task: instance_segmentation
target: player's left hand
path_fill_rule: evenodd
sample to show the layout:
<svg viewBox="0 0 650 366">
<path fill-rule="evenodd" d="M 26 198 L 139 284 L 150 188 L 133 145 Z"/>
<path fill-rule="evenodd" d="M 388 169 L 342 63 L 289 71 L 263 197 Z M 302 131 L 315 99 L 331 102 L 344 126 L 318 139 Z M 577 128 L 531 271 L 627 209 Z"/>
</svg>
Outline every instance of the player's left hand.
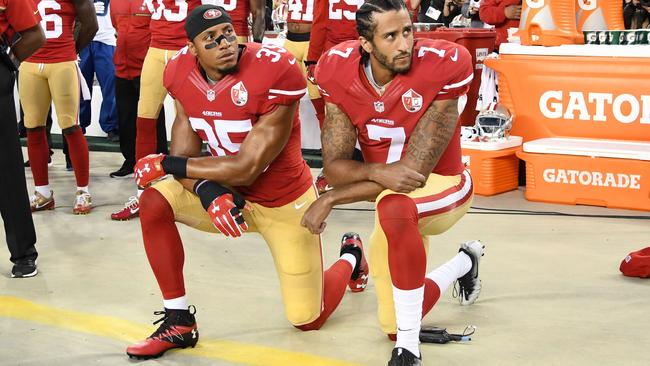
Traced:
<svg viewBox="0 0 650 366">
<path fill-rule="evenodd" d="M 313 234 L 320 234 L 326 229 L 326 219 L 330 213 L 333 207 L 331 201 L 327 195 L 323 195 L 311 204 L 304 214 L 300 224 L 308 229 Z"/>
<path fill-rule="evenodd" d="M 226 237 L 240 237 L 242 233 L 248 230 L 248 226 L 240 209 L 251 210 L 251 206 L 245 202 L 244 198 L 238 194 L 232 193 L 227 193 L 219 196 L 214 199 L 208 208 L 207 212 L 214 226 Z"/>
<path fill-rule="evenodd" d="M 134 167 L 134 173 L 135 183 L 140 187 L 147 187 L 154 181 L 166 175 L 167 174 L 162 167 L 162 160 L 167 156 L 163 154 L 150 154 L 139 160 Z"/>
</svg>

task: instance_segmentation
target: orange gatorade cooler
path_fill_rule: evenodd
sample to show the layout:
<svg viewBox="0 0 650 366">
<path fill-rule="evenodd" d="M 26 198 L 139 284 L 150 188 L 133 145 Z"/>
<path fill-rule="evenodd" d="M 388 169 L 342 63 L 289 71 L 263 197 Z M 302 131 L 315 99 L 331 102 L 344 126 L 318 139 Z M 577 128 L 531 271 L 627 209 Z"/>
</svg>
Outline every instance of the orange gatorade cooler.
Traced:
<svg viewBox="0 0 650 366">
<path fill-rule="evenodd" d="M 524 143 L 523 148 L 517 155 L 526 162 L 526 200 L 570 204 L 579 204 L 650 211 L 650 142 L 569 138 L 544 138 Z"/>
<path fill-rule="evenodd" d="M 518 178 L 519 160 L 515 154 L 521 150 L 522 138 L 517 136 L 509 136 L 507 140 L 492 142 L 466 141 L 461 142 L 463 161 L 470 172 L 474 186 L 474 193 L 480 195 L 489 196 L 517 189 L 518 187 Z"/>
<path fill-rule="evenodd" d="M 570 44 L 583 43 L 583 35 L 577 31 L 576 22 L 576 0 L 524 0 L 522 4 L 522 10 L 518 35 L 519 35 L 522 45 L 555 46 L 566 44 Z"/>
<path fill-rule="evenodd" d="M 488 59 L 485 64 L 498 72 L 500 103 L 506 106 L 515 117 L 511 134 L 524 137 L 524 142 L 546 137 L 578 137 L 614 140 L 633 140 L 650 141 L 650 45 L 565 45 L 557 47 L 535 47 L 512 44 L 501 44 L 499 59 Z"/>
<path fill-rule="evenodd" d="M 623 15 L 623 8 L 620 1 L 616 0 L 577 0 L 576 9 L 576 22 L 578 31 L 611 30 L 621 30 L 625 29 Z"/>
<path fill-rule="evenodd" d="M 442 27 L 431 31 L 418 32 L 417 29 L 414 35 L 417 38 L 442 39 L 457 43 L 467 48 L 471 55 L 474 68 L 474 77 L 467 95 L 467 102 L 463 111 L 459 117 L 462 125 L 467 126 L 474 125 L 476 117 L 478 113 L 475 109 L 481 82 L 481 75 L 483 66 L 483 62 L 489 54 L 493 51 L 496 41 L 496 32 L 492 29 L 452 28 L 446 28 Z"/>
</svg>

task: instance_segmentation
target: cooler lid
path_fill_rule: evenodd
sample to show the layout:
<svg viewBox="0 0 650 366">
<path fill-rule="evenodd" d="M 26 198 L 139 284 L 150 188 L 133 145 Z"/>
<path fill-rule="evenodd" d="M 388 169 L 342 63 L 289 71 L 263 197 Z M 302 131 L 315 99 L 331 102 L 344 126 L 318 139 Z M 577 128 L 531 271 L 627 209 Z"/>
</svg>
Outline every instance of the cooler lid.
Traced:
<svg viewBox="0 0 650 366">
<path fill-rule="evenodd" d="M 499 54 L 504 55 L 527 55 L 550 56 L 572 56 L 595 57 L 619 57 L 642 58 L 650 58 L 650 45 L 566 45 L 546 47 L 544 46 L 525 46 L 514 43 L 501 43 L 499 50 Z"/>
<path fill-rule="evenodd" d="M 509 136 L 509 138 L 498 141 L 491 142 L 469 141 L 461 141 L 461 147 L 465 149 L 469 149 L 487 151 L 495 151 L 520 146 L 522 143 L 522 137 L 518 136 Z"/>
<path fill-rule="evenodd" d="M 594 139 L 566 138 L 545 138 L 527 142 L 523 144 L 523 151 L 531 153 L 552 154 L 570 155 L 596 157 L 601 157 L 640 160 L 650 161 L 650 142 L 616 140 Z"/>
</svg>

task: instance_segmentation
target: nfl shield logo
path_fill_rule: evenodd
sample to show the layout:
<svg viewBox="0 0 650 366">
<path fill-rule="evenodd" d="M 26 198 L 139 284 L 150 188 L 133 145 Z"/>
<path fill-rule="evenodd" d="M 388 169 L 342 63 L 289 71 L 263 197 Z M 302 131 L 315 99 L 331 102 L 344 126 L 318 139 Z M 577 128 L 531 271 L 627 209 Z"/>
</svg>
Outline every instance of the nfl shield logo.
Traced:
<svg viewBox="0 0 650 366">
<path fill-rule="evenodd" d="M 238 106 L 242 106 L 246 104 L 248 99 L 248 93 L 242 81 L 241 81 L 235 85 L 231 88 L 231 98 L 234 104 Z"/>
<path fill-rule="evenodd" d="M 407 111 L 413 113 L 418 112 L 422 108 L 423 100 L 422 96 L 413 90 L 414 89 L 410 89 L 402 95 L 402 101 L 404 106 Z"/>
<path fill-rule="evenodd" d="M 208 100 L 209 101 L 211 102 L 215 100 L 216 96 L 216 94 L 214 90 L 208 90 L 206 96 Z"/>
<path fill-rule="evenodd" d="M 384 112 L 384 103 L 379 101 L 375 102 L 374 103 L 374 108 L 376 112 L 380 113 Z"/>
</svg>

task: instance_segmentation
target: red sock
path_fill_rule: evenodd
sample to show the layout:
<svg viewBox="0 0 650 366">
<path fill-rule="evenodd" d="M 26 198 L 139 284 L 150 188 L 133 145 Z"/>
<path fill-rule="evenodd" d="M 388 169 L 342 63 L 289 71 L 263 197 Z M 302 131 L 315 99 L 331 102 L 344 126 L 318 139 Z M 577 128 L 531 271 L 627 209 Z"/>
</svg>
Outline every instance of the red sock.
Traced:
<svg viewBox="0 0 650 366">
<path fill-rule="evenodd" d="M 416 206 L 412 199 L 404 195 L 392 194 L 382 198 L 376 206 L 380 224 L 386 236 L 388 244 L 388 261 L 393 286 L 403 290 L 410 290 L 419 288 L 424 285 L 424 278 L 426 271 L 426 254 L 418 227 L 418 214 Z"/>
<path fill-rule="evenodd" d="M 321 129 L 322 131 L 324 121 L 325 113 L 325 103 L 323 98 L 318 98 L 316 99 L 311 99 L 311 101 L 315 109 L 317 118 Z"/>
<path fill-rule="evenodd" d="M 185 295 L 183 271 L 184 255 L 183 245 L 176 225 L 173 210 L 165 198 L 156 190 L 152 188 L 147 188 L 140 197 L 140 219 L 145 250 L 151 267 L 157 280 L 164 299 L 172 299 Z"/>
<path fill-rule="evenodd" d="M 353 269 L 348 261 L 338 259 L 329 269 L 324 272 L 324 300 L 323 298 L 324 305 L 323 309 L 319 317 L 314 321 L 308 324 L 301 325 L 295 327 L 304 331 L 315 330 L 319 330 L 336 308 L 344 296 L 347 284 L 352 274 Z"/>
<path fill-rule="evenodd" d="M 68 144 L 70 159 L 73 167 L 76 180 L 78 187 L 86 187 L 89 183 L 89 152 L 86 139 L 81 130 L 78 126 L 74 126 L 63 131 L 64 136 Z"/>
<path fill-rule="evenodd" d="M 155 154 L 157 149 L 157 119 L 137 117 L 136 126 L 136 162 L 140 159 L 150 154 Z"/>
<path fill-rule="evenodd" d="M 28 153 L 31 169 L 33 176 L 35 186 L 44 186 L 49 184 L 48 173 L 48 169 L 49 147 L 47 141 L 45 128 L 40 127 L 39 128 L 27 130 L 27 141 Z"/>
</svg>

